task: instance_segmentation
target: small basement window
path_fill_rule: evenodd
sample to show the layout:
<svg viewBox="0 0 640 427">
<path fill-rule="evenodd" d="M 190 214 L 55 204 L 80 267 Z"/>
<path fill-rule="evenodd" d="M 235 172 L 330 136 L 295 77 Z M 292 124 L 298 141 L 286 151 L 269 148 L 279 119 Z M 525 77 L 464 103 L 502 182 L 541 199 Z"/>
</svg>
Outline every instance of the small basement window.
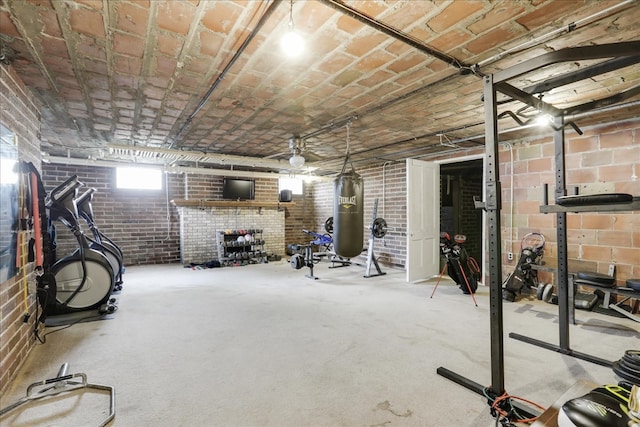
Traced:
<svg viewBox="0 0 640 427">
<path fill-rule="evenodd" d="M 300 178 L 282 177 L 284 178 L 279 178 L 279 191 L 286 190 L 291 190 L 293 195 L 303 195 L 303 180 Z"/>
<path fill-rule="evenodd" d="M 144 167 L 116 167 L 116 188 L 121 189 L 148 190 L 162 190 L 162 170 L 156 168 Z"/>
</svg>

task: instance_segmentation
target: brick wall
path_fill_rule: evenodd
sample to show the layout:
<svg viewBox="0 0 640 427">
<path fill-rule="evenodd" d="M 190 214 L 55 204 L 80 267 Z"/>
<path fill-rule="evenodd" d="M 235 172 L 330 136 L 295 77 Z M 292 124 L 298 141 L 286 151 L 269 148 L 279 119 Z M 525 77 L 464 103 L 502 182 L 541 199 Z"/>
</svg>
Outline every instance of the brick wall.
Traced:
<svg viewBox="0 0 640 427">
<path fill-rule="evenodd" d="M 93 187 L 97 189 L 92 202 L 95 221 L 100 230 L 122 249 L 124 257 L 124 265 L 167 263 L 179 261 L 179 225 L 176 209 L 167 202 L 172 198 L 182 198 L 184 187 L 181 175 L 166 174 L 164 188 L 168 183 L 168 195 L 165 189 L 157 191 L 147 190 L 120 190 L 115 188 L 115 169 L 108 167 L 62 165 L 58 164 L 43 164 L 43 177 L 45 188 L 49 191 L 69 177 L 74 174 L 88 187 Z M 77 246 L 76 240 L 68 229 L 60 222 L 56 224 L 57 242 L 56 253 L 58 259 L 73 252 Z M 85 223 L 80 223 L 84 232 L 90 231 Z M 194 189 L 200 187 L 194 183 Z"/>
<path fill-rule="evenodd" d="M 640 120 L 635 122 L 584 129 L 584 135 L 580 136 L 572 132 L 567 132 L 566 146 L 566 183 L 568 194 L 573 194 L 573 188 L 578 186 L 580 194 L 610 193 L 617 192 L 640 196 L 640 179 L 632 177 L 639 175 L 640 165 Z M 607 273 L 609 264 L 615 264 L 617 284 L 622 286 L 627 278 L 640 277 L 640 212 L 613 212 L 609 213 L 567 213 L 568 259 L 575 262 L 582 270 Z M 554 146 L 552 138 L 543 138 L 514 145 L 514 224 L 517 228 L 517 235 L 512 247 L 515 254 L 520 253 L 520 240 L 527 232 L 542 232 L 546 238 L 545 258 L 554 259 L 557 255 L 556 214 L 539 214 L 539 207 L 543 199 L 543 184 L 549 184 L 549 201 L 553 204 L 555 187 L 554 162 Z M 503 201 L 508 200 L 510 188 L 506 178 L 503 182 Z M 506 151 L 500 155 L 503 172 L 508 155 Z M 542 275 L 543 280 L 552 281 L 552 277 Z"/>
<path fill-rule="evenodd" d="M 32 273 L 34 265 L 30 263 L 25 267 L 26 278 L 22 271 L 0 284 L 0 395 L 3 392 L 27 356 L 35 341 L 32 334 L 36 320 L 35 312 L 36 304 L 34 295 L 29 295 L 27 303 L 30 320 L 26 323 L 22 322 L 25 311 L 23 292 L 26 282 L 31 282 L 35 280 Z M 35 103 L 34 99 L 25 87 L 11 66 L 0 65 L 0 121 L 7 128 L 14 133 L 17 141 L 19 159 L 28 162 L 32 162 L 38 169 L 40 166 L 40 142 L 39 138 L 40 122 L 39 108 Z"/>
<path fill-rule="evenodd" d="M 467 236 L 465 247 L 468 253 L 480 263 L 482 250 L 482 228 L 477 226 L 482 223 L 482 211 L 475 208 L 474 201 L 474 197 L 482 200 L 483 188 L 482 176 L 477 179 L 463 179 L 460 183 L 460 202 L 462 205 L 462 213 L 459 224 L 461 233 Z"/>
<path fill-rule="evenodd" d="M 43 180 L 48 191 L 75 173 L 87 187 L 95 187 L 98 191 L 94 194 L 93 207 L 96 222 L 101 231 L 119 245 L 123 252 L 125 265 L 170 263 L 181 261 L 180 244 L 180 219 L 178 209 L 169 202 L 174 199 L 198 199 L 221 200 L 223 177 L 200 174 L 166 174 L 162 191 L 121 190 L 115 188 L 115 169 L 110 167 L 80 166 L 53 164 L 44 164 L 43 169 Z M 260 178 L 256 180 L 256 201 L 276 201 L 278 196 L 278 184 L 276 179 Z M 57 251 L 58 259 L 74 251 L 77 245 L 73 235 L 59 222 L 56 226 L 57 236 Z M 269 250 L 274 253 L 283 254 L 285 245 L 281 229 L 275 240 L 269 242 Z M 212 231 L 211 235 L 202 236 L 200 246 L 212 244 L 207 238 L 213 238 L 215 244 L 215 236 Z M 200 255 L 192 260 L 189 255 L 187 262 L 202 262 L 210 260 L 210 258 L 200 260 Z M 82 231 L 88 231 L 88 227 L 84 226 Z M 222 212 L 216 208 L 216 215 Z M 260 228 L 256 225 L 248 228 Z"/>
<path fill-rule="evenodd" d="M 286 203 L 282 205 L 286 207 L 285 212 L 285 240 L 286 244 L 290 244 L 294 243 L 301 244 L 309 242 L 311 240 L 310 236 L 302 231 L 304 229 L 324 234 L 325 231 L 323 227 L 317 227 L 316 220 L 316 205 L 314 201 L 315 185 L 313 182 L 304 182 L 303 187 L 303 195 L 293 195 L 292 200 L 296 204 L 288 207 Z"/>
<path fill-rule="evenodd" d="M 446 231 L 453 237 L 457 234 L 464 234 L 467 238 L 465 247 L 470 256 L 480 261 L 482 252 L 482 211 L 474 207 L 474 196 L 481 200 L 483 191 L 482 168 L 480 160 L 479 174 L 462 173 L 458 171 L 451 171 L 441 168 L 440 185 L 440 199 L 441 203 L 440 214 L 440 231 Z"/>
</svg>

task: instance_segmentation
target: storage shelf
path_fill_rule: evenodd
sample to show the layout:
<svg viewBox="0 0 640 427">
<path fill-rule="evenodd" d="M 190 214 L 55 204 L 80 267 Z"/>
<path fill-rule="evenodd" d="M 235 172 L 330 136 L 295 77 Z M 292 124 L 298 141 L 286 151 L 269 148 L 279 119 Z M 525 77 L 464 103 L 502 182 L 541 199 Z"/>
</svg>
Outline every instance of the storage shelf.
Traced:
<svg viewBox="0 0 640 427">
<path fill-rule="evenodd" d="M 540 213 L 549 213 L 566 212 L 570 213 L 585 212 L 602 212 L 625 211 L 631 211 L 640 210 L 640 197 L 634 197 L 632 202 L 628 203 L 603 204 L 595 205 L 580 205 L 572 206 L 550 205 L 540 205 Z"/>
<path fill-rule="evenodd" d="M 247 263 L 252 264 L 266 262 L 268 257 L 264 249 L 265 242 L 262 237 L 262 229 L 246 229 L 244 230 L 238 230 L 228 231 L 218 230 L 216 233 L 218 259 L 223 266 L 234 265 L 241 263 Z M 251 240 L 244 239 L 247 235 L 251 235 Z"/>
<path fill-rule="evenodd" d="M 254 201 L 243 201 L 221 200 L 193 199 L 175 199 L 170 202 L 177 207 L 195 207 L 199 208 L 204 207 L 254 207 L 275 208 L 291 206 L 295 206 L 295 202 L 276 202 Z"/>
</svg>

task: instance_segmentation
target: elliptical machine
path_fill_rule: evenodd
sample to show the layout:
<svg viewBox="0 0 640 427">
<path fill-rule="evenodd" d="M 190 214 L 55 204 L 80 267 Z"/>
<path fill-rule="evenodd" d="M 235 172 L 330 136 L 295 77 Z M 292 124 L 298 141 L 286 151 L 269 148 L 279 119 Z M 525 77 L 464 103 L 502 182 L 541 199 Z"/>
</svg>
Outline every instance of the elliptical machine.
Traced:
<svg viewBox="0 0 640 427">
<path fill-rule="evenodd" d="M 123 281 L 122 277 L 123 271 L 123 254 L 119 246 L 101 232 L 95 223 L 92 206 L 93 195 L 97 190 L 94 188 L 90 188 L 74 200 L 77 207 L 78 215 L 83 218 L 89 227 L 93 235 L 93 239 L 89 239 L 89 247 L 102 253 L 107 259 L 113 270 L 115 283 L 114 291 L 121 291 Z"/>
<path fill-rule="evenodd" d="M 110 297 L 114 289 L 114 278 L 113 271 L 106 257 L 100 252 L 90 248 L 89 242 L 82 232 L 78 220 L 78 213 L 75 198 L 79 187 L 83 185 L 75 174 L 63 183 L 52 190 L 46 198 L 45 205 L 49 212 L 50 220 L 59 220 L 71 230 L 78 243 L 78 249 L 71 254 L 55 262 L 51 267 L 51 272 L 55 278 L 55 285 L 49 284 L 45 290 L 47 294 L 43 308 L 46 314 L 51 315 L 97 309 L 102 313 L 109 313 L 115 311 L 116 307 Z"/>
</svg>

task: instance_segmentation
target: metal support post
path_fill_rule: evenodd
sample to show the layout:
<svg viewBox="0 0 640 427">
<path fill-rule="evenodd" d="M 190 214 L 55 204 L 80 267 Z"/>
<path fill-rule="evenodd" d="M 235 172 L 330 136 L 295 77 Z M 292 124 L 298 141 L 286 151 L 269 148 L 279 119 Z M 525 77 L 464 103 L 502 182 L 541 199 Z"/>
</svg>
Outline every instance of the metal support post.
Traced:
<svg viewBox="0 0 640 427">
<path fill-rule="evenodd" d="M 493 80 L 493 75 L 486 75 L 484 79 L 485 127 L 485 142 L 487 171 L 485 184 L 486 196 L 485 208 L 487 213 L 489 235 L 488 239 L 489 261 L 490 311 L 491 359 L 491 382 L 490 391 L 496 395 L 502 395 L 505 389 L 504 368 L 503 315 L 502 296 L 502 260 L 500 240 L 501 226 L 500 216 L 501 204 L 501 188 L 499 178 L 499 166 L 496 89 Z M 460 384 L 476 384 L 459 376 L 444 368 L 438 368 L 438 373 Z M 478 387 L 474 385 L 471 390 L 482 393 L 482 390 L 478 391 Z"/>
</svg>

